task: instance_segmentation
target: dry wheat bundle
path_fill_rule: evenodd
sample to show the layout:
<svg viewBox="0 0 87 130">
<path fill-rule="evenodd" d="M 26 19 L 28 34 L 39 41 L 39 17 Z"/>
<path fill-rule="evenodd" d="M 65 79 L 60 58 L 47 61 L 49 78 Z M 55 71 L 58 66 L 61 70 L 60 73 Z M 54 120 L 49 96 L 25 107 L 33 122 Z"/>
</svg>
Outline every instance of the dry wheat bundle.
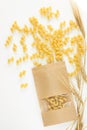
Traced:
<svg viewBox="0 0 87 130">
<path fill-rule="evenodd" d="M 78 91 L 80 96 L 80 100 L 78 100 L 76 99 L 77 111 L 78 115 L 78 119 L 75 121 L 74 122 L 68 129 L 70 129 L 70 130 L 74 128 L 76 130 L 81 130 L 85 129 L 83 121 L 83 117 L 85 106 L 86 99 L 84 102 L 83 99 L 82 95 L 84 86 L 84 82 L 87 81 L 87 78 L 85 70 L 86 62 L 86 37 L 85 30 L 83 22 L 80 11 L 76 3 L 72 0 L 70 0 L 70 2 L 74 16 L 77 23 L 82 34 L 84 39 L 84 44 L 83 42 L 84 46 L 84 50 L 85 52 L 83 57 L 83 61 L 80 61 L 81 66 L 81 70 L 80 70 L 75 78 L 76 78 L 77 85 L 78 87 Z M 75 87 L 74 85 L 70 85 L 72 86 L 72 90 L 75 91 Z M 77 98 L 78 97 L 77 93 L 74 93 L 75 97 Z M 82 103 L 83 102 L 85 103 Z"/>
</svg>

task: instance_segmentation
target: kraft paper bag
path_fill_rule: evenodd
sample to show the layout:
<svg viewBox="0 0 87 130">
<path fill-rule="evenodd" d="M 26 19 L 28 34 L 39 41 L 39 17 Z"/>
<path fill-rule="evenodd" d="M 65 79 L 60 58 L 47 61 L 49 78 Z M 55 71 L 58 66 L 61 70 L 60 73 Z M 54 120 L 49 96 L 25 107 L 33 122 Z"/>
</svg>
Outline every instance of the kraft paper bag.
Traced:
<svg viewBox="0 0 87 130">
<path fill-rule="evenodd" d="M 70 90 L 69 87 L 69 82 L 68 75 L 66 70 L 65 63 L 61 61 L 60 61 L 56 63 L 53 63 L 39 67 L 33 68 L 32 70 L 34 78 L 36 89 L 40 105 L 44 126 L 53 125 L 55 124 L 62 123 L 76 119 L 76 112 L 74 104 L 72 99 L 72 95 Z"/>
</svg>

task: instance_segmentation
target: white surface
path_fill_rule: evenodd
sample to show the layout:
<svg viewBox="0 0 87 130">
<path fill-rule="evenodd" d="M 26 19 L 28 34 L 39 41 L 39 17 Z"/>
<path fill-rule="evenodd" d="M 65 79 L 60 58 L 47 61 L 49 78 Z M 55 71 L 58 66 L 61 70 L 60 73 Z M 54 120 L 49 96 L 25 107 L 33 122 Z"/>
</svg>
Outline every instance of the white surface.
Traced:
<svg viewBox="0 0 87 130">
<path fill-rule="evenodd" d="M 6 61 L 7 61 L 8 56 L 10 56 L 12 52 L 8 49 L 5 49 L 4 45 L 3 45 L 7 36 L 10 34 L 9 29 L 10 25 L 12 24 L 14 20 L 17 20 L 18 22 L 21 26 L 28 22 L 28 18 L 33 15 L 37 15 L 38 13 L 38 9 L 42 6 L 49 5 L 47 6 L 52 5 L 54 9 L 60 9 L 60 12 L 62 12 L 62 18 L 67 19 L 71 19 L 72 17 L 71 13 L 68 7 L 69 2 L 68 4 L 67 0 L 0 0 L 0 130 L 65 130 L 65 128 L 69 126 L 70 123 L 65 123 L 61 125 L 56 125 L 48 127 L 43 127 L 43 126 L 41 118 L 40 110 L 37 98 L 34 84 L 32 74 L 30 70 L 30 69 L 32 65 L 31 63 L 26 63 L 24 66 L 16 67 L 16 65 L 13 65 L 13 64 L 9 66 Z M 18 78 L 18 74 L 20 71 L 25 65 L 26 67 L 28 72 L 27 76 L 23 81 L 28 82 L 29 82 L 29 87 L 25 89 L 20 89 L 19 85 L 23 82 Z M 87 12 L 86 8 L 86 4 L 87 4 L 86 0 L 77 0 L 82 8 L 84 8 Z"/>
</svg>

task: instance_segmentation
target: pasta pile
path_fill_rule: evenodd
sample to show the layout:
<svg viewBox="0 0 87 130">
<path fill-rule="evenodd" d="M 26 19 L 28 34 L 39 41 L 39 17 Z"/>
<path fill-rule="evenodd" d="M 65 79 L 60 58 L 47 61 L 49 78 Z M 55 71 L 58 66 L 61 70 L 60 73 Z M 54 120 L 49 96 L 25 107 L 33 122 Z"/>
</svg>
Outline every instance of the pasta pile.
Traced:
<svg viewBox="0 0 87 130">
<path fill-rule="evenodd" d="M 7 47 L 11 46 L 12 51 L 14 52 L 14 56 L 9 57 L 8 60 L 8 64 L 15 62 L 17 66 L 18 65 L 23 64 L 26 60 L 27 62 L 30 60 L 33 62 L 34 66 L 38 67 L 42 65 L 47 64 L 54 62 L 61 61 L 59 60 L 65 61 L 65 56 L 67 59 L 67 60 L 72 67 L 73 65 L 73 71 L 69 72 L 69 76 L 74 76 L 78 73 L 81 68 L 82 56 L 83 58 L 84 52 L 84 39 L 81 33 L 80 32 L 79 28 L 75 21 L 71 20 L 67 23 L 64 21 L 60 22 L 58 27 L 55 29 L 51 24 L 45 25 L 41 24 L 37 18 L 33 16 L 34 17 L 29 18 L 29 21 L 31 25 L 29 28 L 29 26 L 25 24 L 23 28 L 19 26 L 17 22 L 15 21 L 12 25 L 10 29 L 11 31 L 11 35 L 7 37 L 7 39 L 5 43 L 6 48 Z M 46 18 L 50 24 L 51 19 L 55 19 L 58 20 L 60 15 L 59 9 L 54 12 L 52 11 L 52 7 L 42 7 L 39 11 L 39 12 L 42 18 L 43 16 L 45 20 Z M 29 46 L 26 43 L 26 38 L 30 36 L 28 35 L 31 35 L 33 39 L 32 45 L 32 49 L 35 49 L 36 52 L 31 55 L 28 50 Z M 19 41 L 20 44 L 13 43 L 14 33 L 17 31 L 20 35 L 21 33 L 21 37 Z M 16 58 L 15 54 L 17 53 L 19 47 L 20 49 L 21 47 L 23 54 L 21 57 L 17 58 Z M 74 31 L 75 31 L 78 33 L 74 35 L 76 36 L 71 36 L 71 35 L 73 32 Z M 45 63 L 43 64 L 42 62 L 44 59 Z M 22 77 L 26 76 L 25 75 L 25 73 L 23 76 L 19 76 Z M 26 69 L 25 71 L 27 72 Z M 68 23 L 68 27 L 67 25 Z M 21 71 L 23 71 L 22 69 Z"/>
</svg>

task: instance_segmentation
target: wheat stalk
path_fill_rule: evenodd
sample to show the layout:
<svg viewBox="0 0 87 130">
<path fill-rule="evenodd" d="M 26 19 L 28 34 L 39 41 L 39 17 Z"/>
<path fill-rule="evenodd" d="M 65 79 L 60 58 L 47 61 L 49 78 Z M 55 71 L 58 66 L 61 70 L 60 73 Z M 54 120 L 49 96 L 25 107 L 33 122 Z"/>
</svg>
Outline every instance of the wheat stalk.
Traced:
<svg viewBox="0 0 87 130">
<path fill-rule="evenodd" d="M 79 9 L 77 5 L 74 1 L 75 0 L 70 0 L 70 2 L 74 16 L 77 24 L 78 25 L 81 32 L 83 36 L 84 40 L 84 48 L 85 52 L 84 59 L 84 66 L 85 66 L 86 62 L 86 36 L 84 27 L 82 17 L 81 19 L 81 15 Z M 85 70 L 85 69 L 86 68 L 82 66 L 81 72 L 84 80 L 87 82 L 87 76 Z"/>
<path fill-rule="evenodd" d="M 81 66 L 81 71 L 77 76 L 76 81 L 77 79 L 78 88 L 81 95 L 82 95 L 83 87 L 83 78 L 86 82 L 87 81 L 87 77 L 85 71 L 86 57 L 86 36 L 84 27 L 80 12 L 78 7 L 76 3 L 72 0 L 70 0 L 70 2 L 74 16 L 77 24 L 78 25 L 81 32 L 83 36 L 84 40 L 84 52 L 85 50 L 84 59 L 84 63 L 80 62 Z M 81 101 L 80 103 L 77 99 L 77 111 L 79 116 L 78 117 L 77 124 L 75 130 L 83 130 L 83 119 L 84 107 L 84 103 L 82 106 Z M 82 82 L 79 82 L 79 78 L 81 81 Z"/>
</svg>

